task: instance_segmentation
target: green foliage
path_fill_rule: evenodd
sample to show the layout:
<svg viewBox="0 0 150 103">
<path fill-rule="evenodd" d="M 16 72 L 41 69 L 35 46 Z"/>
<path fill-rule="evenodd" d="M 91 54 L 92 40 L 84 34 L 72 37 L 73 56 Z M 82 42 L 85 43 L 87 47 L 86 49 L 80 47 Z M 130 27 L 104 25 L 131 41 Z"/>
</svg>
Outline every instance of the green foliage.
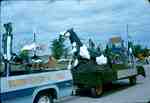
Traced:
<svg viewBox="0 0 150 103">
<path fill-rule="evenodd" d="M 142 48 L 141 45 L 134 45 L 133 48 L 133 53 L 135 57 L 138 57 L 139 55 L 140 54 L 144 56 L 144 57 L 148 57 L 150 54 L 149 53 L 149 49 L 147 48 Z"/>
<path fill-rule="evenodd" d="M 150 52 L 149 54 L 150 50 L 148 48 L 144 48 L 143 50 L 143 54 L 145 58 L 146 57 L 150 56 Z"/>
<path fill-rule="evenodd" d="M 128 42 L 128 47 L 131 48 L 129 47 L 133 48 L 134 47 L 133 42 Z"/>
<path fill-rule="evenodd" d="M 19 56 L 20 58 L 24 60 L 29 58 L 29 51 L 28 50 L 25 50 L 21 51 L 21 52 Z"/>
<path fill-rule="evenodd" d="M 64 57 L 66 60 L 68 55 L 69 49 L 70 48 L 64 48 Z"/>
<path fill-rule="evenodd" d="M 64 53 L 64 47 L 63 40 L 60 40 L 57 39 L 53 40 L 51 49 L 52 51 L 52 56 L 57 59 L 60 59 L 61 57 Z"/>
<path fill-rule="evenodd" d="M 138 54 L 142 53 L 142 49 L 141 45 L 134 45 L 133 48 L 133 53 L 135 57 L 138 57 Z"/>
<path fill-rule="evenodd" d="M 128 61 L 128 57 L 127 54 L 125 50 L 125 48 L 122 44 L 121 48 L 115 50 L 115 48 L 111 46 L 109 46 L 109 43 L 106 47 L 105 51 L 105 55 L 107 56 L 109 64 L 110 63 L 121 63 L 119 64 L 124 63 L 125 65 Z"/>
</svg>

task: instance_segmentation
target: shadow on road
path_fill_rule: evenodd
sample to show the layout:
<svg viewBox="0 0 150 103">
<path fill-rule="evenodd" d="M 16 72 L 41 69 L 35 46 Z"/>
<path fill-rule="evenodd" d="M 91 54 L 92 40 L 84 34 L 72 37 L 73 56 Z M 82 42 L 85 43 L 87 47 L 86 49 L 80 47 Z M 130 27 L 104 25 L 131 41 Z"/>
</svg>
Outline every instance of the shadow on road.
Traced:
<svg viewBox="0 0 150 103">
<path fill-rule="evenodd" d="M 105 85 L 104 88 L 104 94 L 101 96 L 107 96 L 117 92 L 119 92 L 126 89 L 130 87 L 133 87 L 128 83 L 124 82 L 120 82 L 118 83 L 114 83 Z"/>
<path fill-rule="evenodd" d="M 129 83 L 125 82 L 119 82 L 115 83 L 110 83 L 106 85 L 104 85 L 104 92 L 101 97 L 107 96 L 113 94 L 117 92 L 119 92 L 128 88 L 132 87 Z M 89 90 L 85 89 L 87 90 L 82 90 L 78 96 L 85 97 L 91 97 L 90 92 L 90 90 Z M 140 83 L 135 84 L 137 85 Z"/>
<path fill-rule="evenodd" d="M 119 82 L 115 83 L 117 82 L 105 85 L 104 86 L 104 92 L 102 96 L 100 97 L 99 98 L 112 95 L 118 92 L 122 92 L 120 91 L 125 90 L 131 87 L 141 84 L 142 83 L 137 83 L 137 84 L 132 86 L 127 82 L 126 82 L 122 81 L 124 82 L 120 81 Z M 80 92 L 77 96 L 70 96 L 66 98 L 64 98 L 58 101 L 55 102 L 58 103 L 67 103 L 65 102 L 70 103 L 72 101 L 78 100 L 79 98 L 88 97 L 92 98 L 90 94 L 90 90 L 86 89 L 85 89 L 81 91 Z"/>
</svg>

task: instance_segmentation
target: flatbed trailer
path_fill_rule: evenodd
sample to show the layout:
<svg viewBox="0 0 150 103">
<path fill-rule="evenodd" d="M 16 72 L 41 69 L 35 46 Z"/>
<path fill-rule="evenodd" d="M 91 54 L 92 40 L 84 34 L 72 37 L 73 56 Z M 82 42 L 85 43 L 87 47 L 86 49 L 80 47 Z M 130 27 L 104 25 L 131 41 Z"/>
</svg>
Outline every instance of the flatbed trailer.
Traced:
<svg viewBox="0 0 150 103">
<path fill-rule="evenodd" d="M 145 72 L 143 66 L 140 66 L 136 64 L 133 56 L 127 49 L 127 48 L 124 47 L 123 42 L 120 37 L 117 37 L 110 39 L 109 45 L 107 45 L 105 52 L 105 54 L 107 58 L 107 63 L 105 64 L 98 65 L 95 61 L 91 60 L 82 60 L 81 58 L 80 62 L 76 68 L 75 66 L 72 70 L 72 72 L 74 84 L 76 88 L 76 92 L 80 91 L 82 89 L 87 88 L 91 90 L 91 93 L 93 97 L 99 97 L 103 92 L 104 85 L 110 83 L 114 82 L 118 80 L 127 79 L 129 79 L 129 83 L 132 85 L 136 84 L 136 76 L 141 75 L 145 76 Z"/>
<path fill-rule="evenodd" d="M 107 65 L 101 65 L 101 66 L 93 64 L 87 63 L 85 64 L 80 64 L 76 69 L 75 67 L 73 71 L 72 69 L 73 81 L 73 83 L 76 88 L 75 87 L 75 92 L 77 95 L 79 91 L 83 89 L 90 89 L 92 97 L 98 97 L 102 95 L 104 91 L 103 90 L 105 84 L 109 84 L 110 83 L 118 81 L 116 80 L 129 79 L 129 83 L 132 85 L 136 84 L 136 76 L 141 75 L 145 75 L 145 73 L 144 68 L 132 68 L 128 67 L 128 68 L 122 65 L 118 64 L 119 65 L 114 65 L 112 68 Z"/>
</svg>

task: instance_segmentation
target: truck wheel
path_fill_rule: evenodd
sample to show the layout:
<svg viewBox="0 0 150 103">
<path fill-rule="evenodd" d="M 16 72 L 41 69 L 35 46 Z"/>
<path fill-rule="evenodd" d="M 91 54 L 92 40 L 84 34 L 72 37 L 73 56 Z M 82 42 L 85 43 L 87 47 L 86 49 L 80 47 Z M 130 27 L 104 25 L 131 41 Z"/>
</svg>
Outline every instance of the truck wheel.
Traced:
<svg viewBox="0 0 150 103">
<path fill-rule="evenodd" d="M 35 99 L 34 103 L 53 103 L 53 101 L 52 96 L 51 96 L 47 94 L 41 94 L 39 95 L 35 98 Z"/>
<path fill-rule="evenodd" d="M 131 85 L 135 85 L 136 83 L 136 76 L 132 76 L 134 77 L 129 77 L 130 86 Z"/>
<path fill-rule="evenodd" d="M 75 91 L 75 94 L 76 96 L 80 95 L 80 91 L 82 90 L 78 89 Z"/>
<path fill-rule="evenodd" d="M 93 88 L 91 88 L 91 93 L 92 97 L 96 98 L 101 96 L 103 92 L 103 86 L 101 85 L 99 86 L 97 86 Z"/>
</svg>

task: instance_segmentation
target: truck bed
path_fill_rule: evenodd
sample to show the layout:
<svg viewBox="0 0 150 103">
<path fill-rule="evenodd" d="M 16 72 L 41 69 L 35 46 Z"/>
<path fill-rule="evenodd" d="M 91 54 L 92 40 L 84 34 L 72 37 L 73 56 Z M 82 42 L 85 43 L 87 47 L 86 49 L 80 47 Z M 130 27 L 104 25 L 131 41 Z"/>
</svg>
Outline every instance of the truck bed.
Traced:
<svg viewBox="0 0 150 103">
<path fill-rule="evenodd" d="M 72 72 L 74 83 L 74 85 L 81 86 L 89 86 L 89 87 L 102 83 L 112 82 L 111 81 L 116 79 L 117 77 L 115 72 L 113 71 L 112 70 L 109 66 L 110 65 L 99 65 L 88 63 L 86 64 L 81 64 L 76 68 L 73 69 Z"/>
<path fill-rule="evenodd" d="M 76 85 L 82 87 L 91 87 L 97 85 L 101 83 L 105 84 L 113 81 L 116 80 L 126 77 L 131 76 L 129 75 L 134 75 L 136 73 L 135 69 L 129 69 L 129 66 L 124 64 L 117 64 L 107 65 L 109 64 L 103 65 L 99 65 L 91 63 L 81 63 L 80 65 L 72 70 L 73 79 L 74 81 L 74 85 Z"/>
</svg>

